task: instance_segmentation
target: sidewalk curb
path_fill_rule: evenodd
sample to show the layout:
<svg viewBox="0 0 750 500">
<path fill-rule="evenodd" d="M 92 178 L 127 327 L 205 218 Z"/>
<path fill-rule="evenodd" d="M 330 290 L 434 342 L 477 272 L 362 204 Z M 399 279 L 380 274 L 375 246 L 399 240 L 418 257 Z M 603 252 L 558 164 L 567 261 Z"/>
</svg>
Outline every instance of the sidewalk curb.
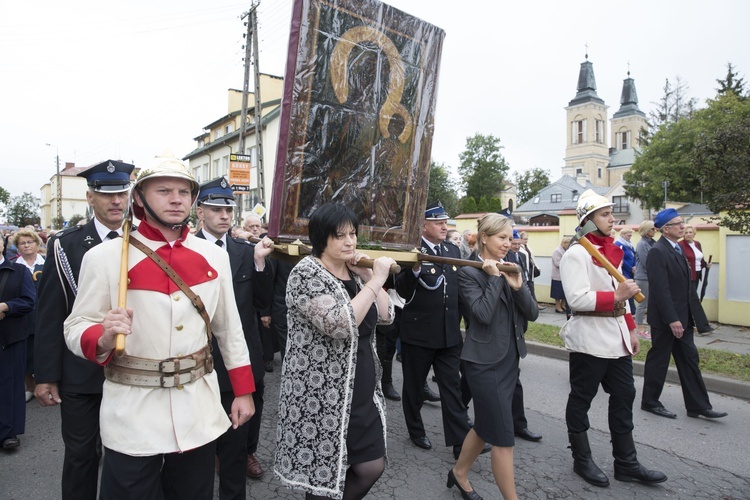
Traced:
<svg viewBox="0 0 750 500">
<path fill-rule="evenodd" d="M 708 373 L 704 373 L 703 378 L 708 391 L 746 400 L 750 400 L 750 383 L 740 381 Z M 527 351 L 533 354 L 567 361 L 569 352 L 567 349 L 531 341 L 526 341 Z M 674 367 L 670 366 L 667 374 L 666 381 L 670 383 L 679 385 L 680 381 L 677 371 Z M 634 375 L 643 376 L 645 362 L 637 361 L 633 361 L 633 368 Z"/>
</svg>

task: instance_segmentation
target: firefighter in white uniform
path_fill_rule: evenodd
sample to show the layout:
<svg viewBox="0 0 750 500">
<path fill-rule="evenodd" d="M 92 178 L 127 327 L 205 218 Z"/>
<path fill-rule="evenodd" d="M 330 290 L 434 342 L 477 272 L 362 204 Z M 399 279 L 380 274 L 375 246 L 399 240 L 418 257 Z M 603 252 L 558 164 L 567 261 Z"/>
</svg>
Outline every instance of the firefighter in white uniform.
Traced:
<svg viewBox="0 0 750 500">
<path fill-rule="evenodd" d="M 78 297 L 64 328 L 67 345 L 74 353 L 105 366 L 106 379 L 104 386 L 100 420 L 102 441 L 105 449 L 100 498 L 200 498 L 211 499 L 213 495 L 215 440 L 231 425 L 236 428 L 255 413 L 251 395 L 255 388 L 248 353 L 234 297 L 228 254 L 215 245 L 190 234 L 186 223 L 199 186 L 184 163 L 174 158 L 158 158 L 154 166 L 140 171 L 129 198 L 133 214 L 143 222 L 132 234 L 128 254 L 127 309 L 117 307 L 122 239 L 105 242 L 89 251 L 82 262 Z M 210 334 L 217 338 L 236 396 L 229 419 L 221 407 L 219 389 L 210 354 Z M 146 252 L 149 248 L 175 271 L 178 278 L 173 280 Z M 127 335 L 124 356 L 116 357 L 113 353 L 117 333 Z M 191 291 L 201 299 L 207 315 L 199 312 L 187 294 Z M 137 249 L 134 240 L 144 243 L 146 250 Z"/>
</svg>

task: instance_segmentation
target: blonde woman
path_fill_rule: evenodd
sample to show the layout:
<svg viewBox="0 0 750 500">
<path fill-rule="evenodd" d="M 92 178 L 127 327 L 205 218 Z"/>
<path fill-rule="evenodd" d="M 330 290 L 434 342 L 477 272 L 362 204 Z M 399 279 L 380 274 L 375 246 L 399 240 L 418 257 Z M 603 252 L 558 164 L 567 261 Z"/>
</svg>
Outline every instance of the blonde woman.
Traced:
<svg viewBox="0 0 750 500">
<path fill-rule="evenodd" d="M 477 237 L 478 258 L 483 262 L 482 269 L 463 267 L 458 274 L 460 299 L 467 306 L 468 328 L 461 355 L 468 384 L 474 399 L 475 418 L 473 427 L 466 436 L 456 464 L 448 473 L 447 487 L 456 486 L 464 499 L 482 499 L 471 487 L 467 477 L 471 467 L 487 443 L 491 444 L 491 463 L 494 479 L 504 499 L 517 499 L 514 481 L 513 461 L 514 427 L 511 407 L 518 374 L 519 359 L 527 354 L 523 331 L 524 320 L 533 321 L 538 317 L 537 305 L 520 274 L 507 274 L 499 270 L 496 264 L 503 262 L 510 248 L 513 235 L 512 220 L 492 212 L 479 221 Z"/>
<path fill-rule="evenodd" d="M 13 238 L 13 244 L 17 247 L 19 256 L 15 262 L 25 265 L 30 271 L 36 291 L 38 291 L 39 281 L 45 260 L 39 253 L 42 243 L 40 236 L 35 231 L 25 228 L 16 232 Z M 34 334 L 36 325 L 37 311 L 35 308 L 32 312 L 27 315 L 27 329 L 29 333 L 26 344 L 27 348 L 27 356 L 25 380 L 26 391 L 25 392 L 25 398 L 27 402 L 33 398 L 35 388 L 34 375 Z"/>
</svg>

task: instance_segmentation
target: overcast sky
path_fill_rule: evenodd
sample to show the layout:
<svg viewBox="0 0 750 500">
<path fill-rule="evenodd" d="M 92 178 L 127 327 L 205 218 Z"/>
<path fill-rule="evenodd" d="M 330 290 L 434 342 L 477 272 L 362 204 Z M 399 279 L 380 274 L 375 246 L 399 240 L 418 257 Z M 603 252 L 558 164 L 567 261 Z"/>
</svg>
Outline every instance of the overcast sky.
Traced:
<svg viewBox="0 0 750 500">
<path fill-rule="evenodd" d="M 59 150 L 60 160 L 84 167 L 112 157 L 145 166 L 153 156 L 168 147 L 179 157 L 195 148 L 194 140 L 206 125 L 227 113 L 227 88 L 242 88 L 243 25 L 239 18 L 251 2 L 180 0 L 109 2 L 83 0 L 18 2 L 0 1 L 0 185 L 16 196 L 27 190 L 38 196 L 40 187 L 55 173 L 55 156 Z M 581 1 L 573 3 L 556 0 L 517 2 L 489 0 L 390 0 L 390 4 L 445 30 L 432 158 L 456 168 L 467 137 L 477 132 L 499 136 L 512 172 L 542 167 L 558 178 L 563 161 L 566 137 L 564 108 L 575 95 L 579 68 L 587 49 L 594 67 L 599 95 L 610 106 L 609 117 L 619 108 L 620 91 L 630 63 L 642 110 L 647 113 L 662 94 L 665 79 L 679 75 L 690 85 L 688 94 L 703 103 L 715 95 L 716 79 L 726 75 L 726 63 L 731 61 L 747 81 L 750 74 L 750 2 L 739 0 Z M 263 0 L 259 8 L 260 71 L 283 76 L 292 0 Z"/>
</svg>

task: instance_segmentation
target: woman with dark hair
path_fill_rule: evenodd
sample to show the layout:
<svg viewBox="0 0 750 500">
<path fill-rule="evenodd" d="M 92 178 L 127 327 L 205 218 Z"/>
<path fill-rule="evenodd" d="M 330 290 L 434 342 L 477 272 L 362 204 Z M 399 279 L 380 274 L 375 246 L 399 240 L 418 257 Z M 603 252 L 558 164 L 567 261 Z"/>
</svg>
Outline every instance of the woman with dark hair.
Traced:
<svg viewBox="0 0 750 500">
<path fill-rule="evenodd" d="M 691 284 L 697 295 L 699 283 L 703 275 L 702 271 L 711 267 L 711 262 L 706 262 L 702 249 L 701 244 L 695 239 L 696 229 L 694 225 L 686 224 L 683 237 L 678 243 L 682 249 L 690 270 L 691 280 Z M 693 313 L 697 331 L 699 336 L 707 335 L 711 333 L 715 330 L 709 323 L 704 311 L 701 307 Z"/>
<path fill-rule="evenodd" d="M 463 498 L 473 500 L 482 499 L 471 487 L 467 477 L 471 467 L 487 443 L 492 444 L 491 465 L 496 484 L 505 500 L 516 498 L 513 465 L 514 425 L 511 408 L 518 374 L 519 359 L 527 354 L 523 333 L 524 320 L 533 321 L 538 317 L 537 305 L 521 274 L 506 274 L 498 269 L 497 264 L 503 261 L 510 248 L 513 236 L 512 221 L 502 215 L 491 213 L 480 219 L 477 236 L 477 256 L 483 263 L 482 269 L 463 267 L 458 274 L 460 296 L 468 315 L 468 329 L 461 355 L 468 384 L 474 399 L 475 418 L 473 427 L 466 436 L 456 465 L 449 471 L 447 486 L 457 486 Z"/>
<path fill-rule="evenodd" d="M 375 328 L 378 323 L 387 324 L 393 321 L 394 309 L 387 293 L 382 288 L 394 260 L 386 257 L 376 258 L 372 270 L 355 266 L 365 255 L 356 251 L 358 221 L 353 211 L 341 204 L 325 204 L 311 215 L 308 226 L 312 255 L 301 260 L 290 273 L 287 284 L 288 329 L 287 348 L 282 368 L 275 465 L 275 473 L 285 486 L 306 491 L 306 498 L 360 499 L 364 497 L 382 474 L 385 466 L 385 404 L 379 381 L 381 371 L 375 353 Z"/>
</svg>

